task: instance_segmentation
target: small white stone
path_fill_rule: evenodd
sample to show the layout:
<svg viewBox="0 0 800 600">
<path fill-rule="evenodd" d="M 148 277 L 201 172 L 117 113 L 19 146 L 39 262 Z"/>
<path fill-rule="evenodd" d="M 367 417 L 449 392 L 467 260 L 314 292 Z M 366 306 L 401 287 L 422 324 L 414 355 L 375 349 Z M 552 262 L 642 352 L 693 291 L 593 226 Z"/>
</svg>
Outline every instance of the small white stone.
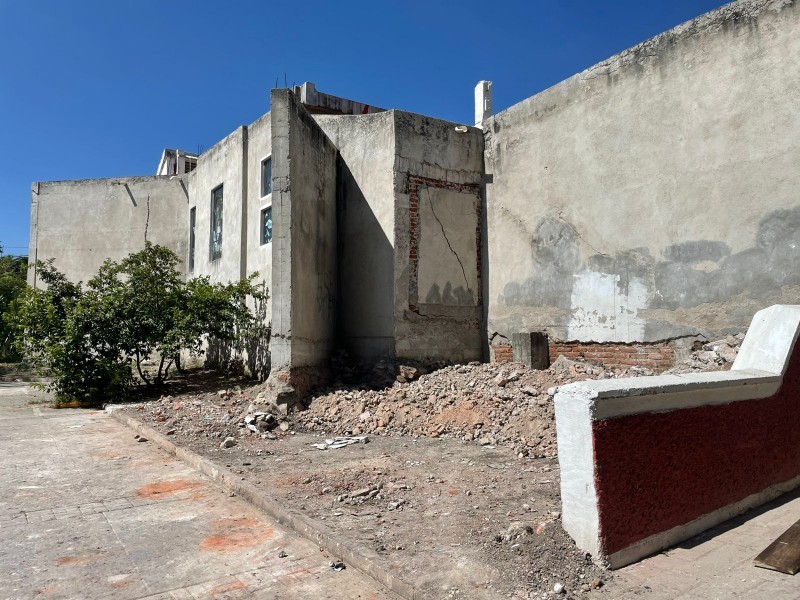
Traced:
<svg viewBox="0 0 800 600">
<path fill-rule="evenodd" d="M 563 584 L 559 583 L 556 583 L 553 588 L 553 591 L 557 594 L 559 594 L 564 593 L 565 589 Z"/>
</svg>

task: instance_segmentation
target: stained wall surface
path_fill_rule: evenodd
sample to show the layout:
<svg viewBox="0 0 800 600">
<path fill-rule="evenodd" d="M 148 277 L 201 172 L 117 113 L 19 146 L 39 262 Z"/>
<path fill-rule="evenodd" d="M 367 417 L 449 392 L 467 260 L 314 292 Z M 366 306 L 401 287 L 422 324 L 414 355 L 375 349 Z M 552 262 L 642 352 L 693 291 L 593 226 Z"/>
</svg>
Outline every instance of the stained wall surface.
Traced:
<svg viewBox="0 0 800 600">
<path fill-rule="evenodd" d="M 746 0 L 728 5 L 634 47 L 500 113 L 485 122 L 488 212 L 488 335 L 509 338 L 513 332 L 542 330 L 559 340 L 634 342 L 743 331 L 756 310 L 774 303 L 800 303 L 800 153 L 800 115 L 796 109 L 800 85 L 800 39 L 800 6 L 792 1 Z"/>
<path fill-rule="evenodd" d="M 186 240 L 188 195 L 185 176 L 133 177 L 33 183 L 32 188 L 30 254 L 31 261 L 55 259 L 54 265 L 72 281 L 86 281 L 93 277 L 106 259 L 120 260 L 129 254 L 144 249 L 145 231 L 148 241 L 168 247 L 183 259 L 187 249 Z M 35 269 L 29 269 L 29 285 L 38 284 Z M 177 267 L 183 271 L 186 265 L 182 263 Z"/>
</svg>

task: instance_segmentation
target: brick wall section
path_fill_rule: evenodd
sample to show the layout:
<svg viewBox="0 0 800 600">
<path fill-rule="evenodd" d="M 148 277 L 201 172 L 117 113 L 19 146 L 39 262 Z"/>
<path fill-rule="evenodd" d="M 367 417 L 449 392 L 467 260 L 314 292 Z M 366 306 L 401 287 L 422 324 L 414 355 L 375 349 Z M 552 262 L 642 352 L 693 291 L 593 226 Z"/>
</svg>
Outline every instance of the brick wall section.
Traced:
<svg viewBox="0 0 800 600">
<path fill-rule="evenodd" d="M 513 359 L 513 347 L 509 344 L 501 344 L 497 345 L 491 345 L 492 355 L 492 362 L 511 362 Z"/>
<path fill-rule="evenodd" d="M 574 360 L 586 360 L 601 364 L 606 368 L 628 368 L 632 366 L 639 366 L 658 372 L 666 370 L 674 365 L 675 355 L 674 342 L 644 343 L 633 344 L 564 342 L 549 340 L 549 358 L 551 364 L 561 355 Z M 507 343 L 491 345 L 491 360 L 496 363 L 513 361 L 513 347 Z"/>
<path fill-rule="evenodd" d="M 549 346 L 549 352 L 551 364 L 561 355 L 571 359 L 584 359 L 599 362 L 606 368 L 627 368 L 633 366 L 638 366 L 658 371 L 663 371 L 674 365 L 675 351 L 674 342 L 644 343 L 626 344 L 602 343 L 561 342 L 551 340 Z"/>
</svg>

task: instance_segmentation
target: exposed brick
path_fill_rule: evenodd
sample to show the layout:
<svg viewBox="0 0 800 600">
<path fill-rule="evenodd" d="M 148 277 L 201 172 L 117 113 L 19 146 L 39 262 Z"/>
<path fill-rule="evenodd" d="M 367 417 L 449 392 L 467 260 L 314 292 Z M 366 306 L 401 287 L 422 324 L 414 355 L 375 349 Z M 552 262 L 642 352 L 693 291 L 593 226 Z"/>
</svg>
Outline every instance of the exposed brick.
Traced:
<svg viewBox="0 0 800 600">
<path fill-rule="evenodd" d="M 511 362 L 513 359 L 513 350 L 511 344 L 501 344 L 492 346 L 493 360 L 495 362 Z"/>
<path fill-rule="evenodd" d="M 549 352 L 551 362 L 555 361 L 561 354 L 569 358 L 582 358 L 602 364 L 605 368 L 626 368 L 632 366 L 639 366 L 659 371 L 664 370 L 673 365 L 675 352 L 673 342 L 663 342 L 648 344 L 590 343 L 551 341 Z"/>
</svg>

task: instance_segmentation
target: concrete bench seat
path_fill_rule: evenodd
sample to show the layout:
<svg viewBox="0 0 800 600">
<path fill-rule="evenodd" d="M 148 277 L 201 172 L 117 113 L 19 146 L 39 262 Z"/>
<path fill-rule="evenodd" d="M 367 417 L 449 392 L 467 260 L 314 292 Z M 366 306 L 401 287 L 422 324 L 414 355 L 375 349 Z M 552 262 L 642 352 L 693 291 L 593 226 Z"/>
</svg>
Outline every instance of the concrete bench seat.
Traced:
<svg viewBox="0 0 800 600">
<path fill-rule="evenodd" d="M 800 322 L 800 306 L 774 306 L 757 312 L 731 371 L 681 374 L 581 382 L 559 387 L 555 399 L 564 527 L 580 547 L 614 567 L 623 566 L 692 536 L 731 517 L 800 485 L 800 428 L 795 426 L 800 397 L 800 352 L 796 348 Z"/>
</svg>

